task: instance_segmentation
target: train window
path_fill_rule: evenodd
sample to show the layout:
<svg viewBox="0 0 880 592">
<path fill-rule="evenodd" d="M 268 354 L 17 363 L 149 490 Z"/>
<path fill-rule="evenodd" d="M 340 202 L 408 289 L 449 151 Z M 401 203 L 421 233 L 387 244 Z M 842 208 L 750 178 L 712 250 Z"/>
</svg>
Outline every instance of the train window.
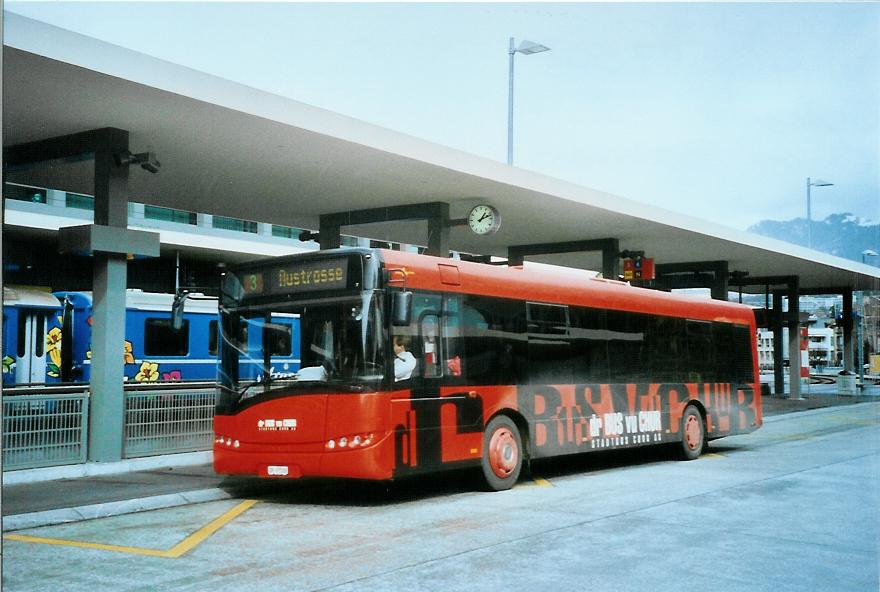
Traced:
<svg viewBox="0 0 880 592">
<path fill-rule="evenodd" d="M 209 355 L 217 355 L 218 351 L 218 320 L 213 320 L 209 321 L 208 342 L 208 347 Z"/>
<path fill-rule="evenodd" d="M 17 358 L 24 358 L 26 353 L 27 341 L 27 333 L 26 331 L 27 325 L 26 321 L 27 317 L 25 311 L 19 311 L 17 323 Z"/>
<path fill-rule="evenodd" d="M 149 356 L 187 356 L 189 351 L 189 319 L 184 319 L 183 324 L 179 330 L 174 329 L 169 318 L 146 318 L 144 329 L 144 355 Z"/>
<path fill-rule="evenodd" d="M 292 352 L 292 325 L 281 322 L 271 322 L 265 324 L 263 328 L 264 333 L 263 342 L 270 356 L 290 356 Z"/>
<path fill-rule="evenodd" d="M 35 333 L 34 337 L 35 343 L 35 354 L 38 358 L 44 356 L 44 351 L 46 336 L 45 327 L 46 315 L 38 313 L 35 316 Z"/>
</svg>

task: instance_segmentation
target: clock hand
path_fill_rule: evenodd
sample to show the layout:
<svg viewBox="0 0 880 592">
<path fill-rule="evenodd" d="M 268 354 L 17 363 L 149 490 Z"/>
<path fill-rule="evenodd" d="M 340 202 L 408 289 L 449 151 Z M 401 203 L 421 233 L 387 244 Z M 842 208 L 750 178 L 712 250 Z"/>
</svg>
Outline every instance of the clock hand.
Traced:
<svg viewBox="0 0 880 592">
<path fill-rule="evenodd" d="M 489 214 L 487 213 L 485 214 L 483 214 L 478 220 L 478 222 L 482 222 L 483 220 L 489 216 Z"/>
</svg>

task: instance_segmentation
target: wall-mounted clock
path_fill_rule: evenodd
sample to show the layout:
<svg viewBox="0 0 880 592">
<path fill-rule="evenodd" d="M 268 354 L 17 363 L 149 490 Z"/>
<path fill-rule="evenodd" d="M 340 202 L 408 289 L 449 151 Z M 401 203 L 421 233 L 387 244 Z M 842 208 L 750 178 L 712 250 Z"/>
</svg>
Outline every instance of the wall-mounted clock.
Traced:
<svg viewBox="0 0 880 592">
<path fill-rule="evenodd" d="M 500 215 L 497 209 L 489 205 L 482 204 L 474 207 L 470 212 L 467 218 L 468 225 L 475 234 L 484 235 L 494 233 L 500 229 L 501 223 Z"/>
</svg>

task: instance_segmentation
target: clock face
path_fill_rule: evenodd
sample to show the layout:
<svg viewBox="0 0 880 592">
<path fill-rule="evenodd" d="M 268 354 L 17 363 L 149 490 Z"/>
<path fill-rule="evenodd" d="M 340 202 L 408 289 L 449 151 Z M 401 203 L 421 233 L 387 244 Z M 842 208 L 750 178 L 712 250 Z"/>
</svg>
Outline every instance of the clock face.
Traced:
<svg viewBox="0 0 880 592">
<path fill-rule="evenodd" d="M 469 226 L 474 233 L 481 235 L 493 233 L 497 231 L 500 227 L 501 220 L 498 212 L 494 207 L 487 205 L 477 205 L 471 211 L 467 219 Z"/>
</svg>

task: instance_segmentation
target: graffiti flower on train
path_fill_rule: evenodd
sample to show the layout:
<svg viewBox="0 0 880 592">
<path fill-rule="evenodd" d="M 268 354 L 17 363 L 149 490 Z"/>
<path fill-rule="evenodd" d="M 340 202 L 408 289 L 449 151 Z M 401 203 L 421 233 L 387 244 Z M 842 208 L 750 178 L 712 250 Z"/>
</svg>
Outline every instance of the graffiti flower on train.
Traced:
<svg viewBox="0 0 880 592">
<path fill-rule="evenodd" d="M 133 354 L 133 347 L 131 342 L 126 340 L 124 343 L 124 364 L 134 364 L 135 360 Z"/>
<path fill-rule="evenodd" d="M 182 380 L 182 374 L 180 370 L 173 370 L 169 372 L 164 372 L 162 375 L 162 380 L 167 381 L 178 381 Z"/>
<path fill-rule="evenodd" d="M 150 382 L 157 381 L 159 377 L 159 371 L 158 373 L 159 364 L 145 361 L 142 364 L 138 373 L 135 377 L 135 381 L 140 382 Z"/>
<path fill-rule="evenodd" d="M 46 350 L 50 352 L 56 349 L 60 349 L 62 338 L 62 330 L 58 327 L 54 327 L 47 333 L 46 340 Z"/>
<path fill-rule="evenodd" d="M 3 374 L 7 374 L 14 373 L 15 368 L 16 364 L 15 359 L 7 355 L 2 358 L 2 370 Z"/>
<path fill-rule="evenodd" d="M 57 327 L 53 327 L 47 334 L 46 339 L 46 351 L 50 358 L 47 367 L 47 375 L 56 378 L 60 376 L 62 337 L 62 333 L 61 329 Z"/>
</svg>

